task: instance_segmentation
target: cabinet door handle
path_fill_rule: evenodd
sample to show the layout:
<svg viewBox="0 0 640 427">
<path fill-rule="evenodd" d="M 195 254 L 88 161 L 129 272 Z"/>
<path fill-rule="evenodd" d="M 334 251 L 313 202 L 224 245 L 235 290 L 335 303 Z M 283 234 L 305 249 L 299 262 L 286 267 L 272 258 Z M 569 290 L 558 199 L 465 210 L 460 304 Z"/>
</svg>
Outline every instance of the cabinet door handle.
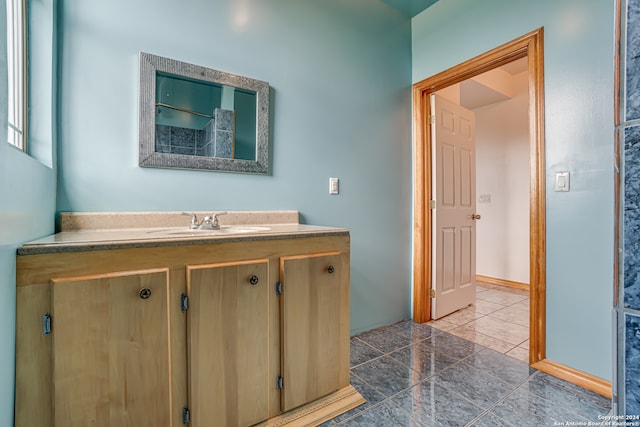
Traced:
<svg viewBox="0 0 640 427">
<path fill-rule="evenodd" d="M 151 295 L 152 291 L 148 288 L 143 288 L 139 291 L 139 295 L 141 299 L 148 299 Z"/>
<path fill-rule="evenodd" d="M 249 279 L 250 284 L 253 285 L 257 285 L 259 283 L 259 279 L 258 276 L 254 275 L 252 275 Z"/>
<path fill-rule="evenodd" d="M 329 265 L 327 269 L 327 271 L 329 274 L 333 274 L 335 271 L 335 269 L 333 265 Z"/>
</svg>

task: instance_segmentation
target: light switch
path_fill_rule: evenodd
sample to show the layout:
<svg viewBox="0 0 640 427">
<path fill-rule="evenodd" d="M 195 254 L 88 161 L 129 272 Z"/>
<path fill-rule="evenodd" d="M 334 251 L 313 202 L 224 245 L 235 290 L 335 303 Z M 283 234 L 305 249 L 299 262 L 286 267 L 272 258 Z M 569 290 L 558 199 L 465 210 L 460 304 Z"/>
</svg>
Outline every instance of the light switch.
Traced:
<svg viewBox="0 0 640 427">
<path fill-rule="evenodd" d="M 491 194 L 483 194 L 479 195 L 479 203 L 490 203 L 491 201 Z"/>
<path fill-rule="evenodd" d="M 556 172 L 555 177 L 555 187 L 554 191 L 559 192 L 568 192 L 570 189 L 570 172 Z"/>
<path fill-rule="evenodd" d="M 339 179 L 337 178 L 330 178 L 329 193 L 329 194 L 334 195 L 340 194 L 339 193 Z"/>
</svg>

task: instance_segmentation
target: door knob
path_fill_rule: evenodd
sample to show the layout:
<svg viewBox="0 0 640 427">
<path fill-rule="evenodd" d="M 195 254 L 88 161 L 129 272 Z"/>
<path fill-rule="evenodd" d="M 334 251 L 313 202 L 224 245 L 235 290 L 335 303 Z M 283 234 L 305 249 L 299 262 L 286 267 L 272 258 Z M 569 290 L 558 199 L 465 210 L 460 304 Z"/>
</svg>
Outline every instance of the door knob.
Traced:
<svg viewBox="0 0 640 427">
<path fill-rule="evenodd" d="M 468 218 L 474 220 L 479 220 L 481 219 L 481 215 L 479 214 L 473 214 L 468 217 Z"/>
</svg>

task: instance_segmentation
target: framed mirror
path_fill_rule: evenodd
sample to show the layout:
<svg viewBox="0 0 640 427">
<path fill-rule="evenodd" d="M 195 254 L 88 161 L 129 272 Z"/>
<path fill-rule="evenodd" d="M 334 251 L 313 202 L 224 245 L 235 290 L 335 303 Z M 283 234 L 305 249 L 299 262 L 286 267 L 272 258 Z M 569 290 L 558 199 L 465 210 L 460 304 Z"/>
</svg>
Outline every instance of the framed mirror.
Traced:
<svg viewBox="0 0 640 427">
<path fill-rule="evenodd" d="M 139 165 L 143 167 L 193 169 L 262 174 L 268 174 L 269 153 L 269 83 L 171 59 L 140 52 L 139 138 Z"/>
</svg>

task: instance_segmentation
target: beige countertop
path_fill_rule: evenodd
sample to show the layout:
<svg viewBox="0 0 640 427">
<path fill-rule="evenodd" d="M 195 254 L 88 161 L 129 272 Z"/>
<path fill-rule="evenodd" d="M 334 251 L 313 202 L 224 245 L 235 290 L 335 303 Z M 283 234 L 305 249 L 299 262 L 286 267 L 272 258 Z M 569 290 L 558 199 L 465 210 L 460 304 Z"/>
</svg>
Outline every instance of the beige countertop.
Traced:
<svg viewBox="0 0 640 427">
<path fill-rule="evenodd" d="M 25 255 L 150 247 L 204 244 L 209 243 L 329 236 L 349 233 L 346 228 L 329 227 L 301 224 L 291 221 L 298 218 L 298 213 L 294 211 L 284 211 L 285 215 L 277 215 L 277 212 L 254 212 L 248 213 L 234 212 L 219 217 L 221 230 L 189 230 L 189 219 L 174 212 L 168 213 L 148 213 L 156 219 L 150 222 L 155 226 L 149 227 L 140 227 L 139 217 L 144 217 L 145 213 L 133 213 L 131 222 L 125 213 L 118 213 L 113 216 L 114 222 L 107 221 L 108 214 L 102 213 L 97 214 L 98 222 L 89 219 L 91 214 L 81 214 L 81 221 L 68 220 L 73 214 L 63 214 L 61 218 L 62 231 L 52 235 L 26 243 L 18 249 L 18 255 Z M 69 222 L 77 225 L 70 227 Z M 261 222 L 269 219 L 270 223 Z M 76 226 L 81 222 L 83 226 Z"/>
</svg>

